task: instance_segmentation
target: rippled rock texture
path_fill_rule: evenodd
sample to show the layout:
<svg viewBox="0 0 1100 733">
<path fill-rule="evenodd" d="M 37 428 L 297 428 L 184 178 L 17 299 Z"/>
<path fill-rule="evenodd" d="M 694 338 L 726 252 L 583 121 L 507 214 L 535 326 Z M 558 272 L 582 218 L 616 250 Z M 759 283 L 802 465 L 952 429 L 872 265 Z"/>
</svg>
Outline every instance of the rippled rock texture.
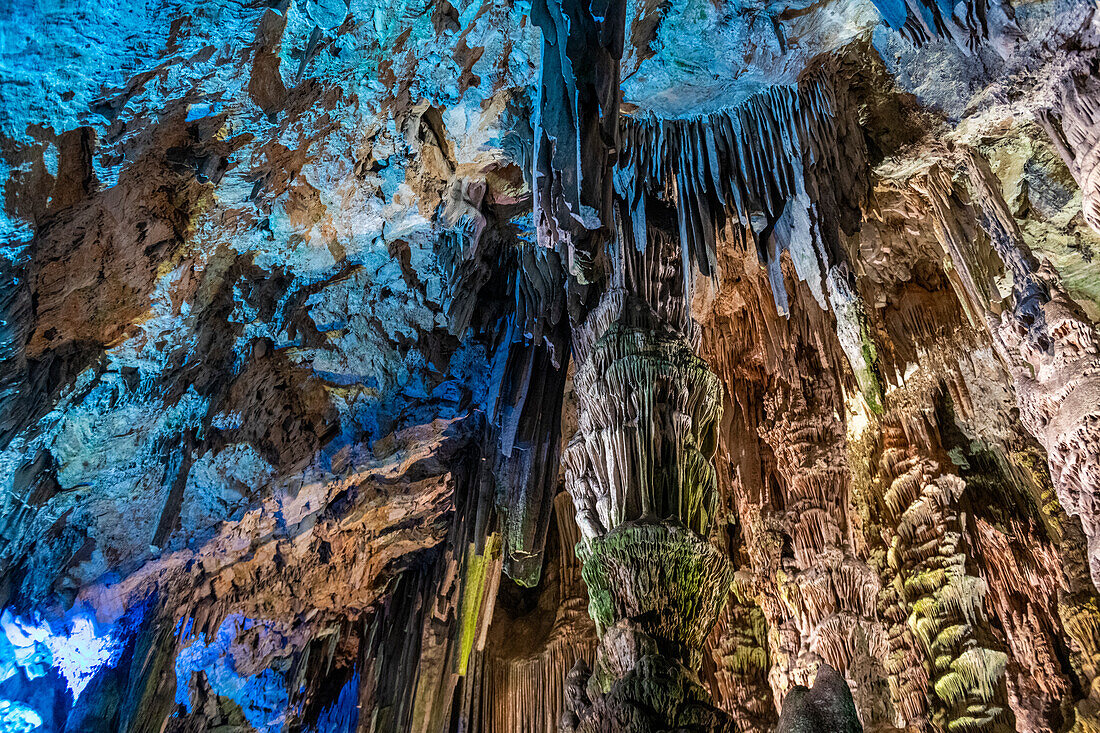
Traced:
<svg viewBox="0 0 1100 733">
<path fill-rule="evenodd" d="M 855 731 L 1099 731 L 1100 714 L 1100 11 L 1086 0 L 791 0 L 438 0 L 133 0 L 7 0 L 0 19 L 0 731 L 244 732 Z"/>
</svg>

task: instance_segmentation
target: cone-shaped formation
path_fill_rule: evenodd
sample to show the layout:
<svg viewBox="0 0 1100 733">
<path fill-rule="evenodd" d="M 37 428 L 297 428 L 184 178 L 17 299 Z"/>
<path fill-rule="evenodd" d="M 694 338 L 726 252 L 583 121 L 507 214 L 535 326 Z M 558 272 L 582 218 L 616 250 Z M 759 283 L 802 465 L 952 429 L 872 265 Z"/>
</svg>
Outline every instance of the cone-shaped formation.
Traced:
<svg viewBox="0 0 1100 733">
<path fill-rule="evenodd" d="M 843 676 L 826 663 L 820 667 L 816 675 L 812 688 L 798 685 L 791 689 L 784 701 L 776 733 L 862 733 L 863 728 L 856 713 L 856 707 L 851 693 Z"/>
</svg>

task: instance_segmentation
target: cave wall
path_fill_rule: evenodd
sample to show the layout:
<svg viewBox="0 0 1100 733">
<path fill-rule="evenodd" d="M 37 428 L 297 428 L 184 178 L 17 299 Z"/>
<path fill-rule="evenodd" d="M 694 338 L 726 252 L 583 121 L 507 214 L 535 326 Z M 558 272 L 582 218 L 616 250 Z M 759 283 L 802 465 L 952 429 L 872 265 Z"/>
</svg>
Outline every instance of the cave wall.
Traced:
<svg viewBox="0 0 1100 733">
<path fill-rule="evenodd" d="M 367 0 L 9 2 L 0 46 L 0 533 L 0 729 L 60 731 L 552 731 L 584 702 L 575 663 L 597 667 L 598 636 L 575 547 L 590 535 L 601 495 L 568 490 L 600 462 L 571 448 L 598 433 L 592 400 L 611 389 L 583 369 L 622 290 L 662 315 L 721 388 L 712 441 L 713 503 L 685 522 L 728 559 L 734 580 L 696 666 L 700 688 L 736 731 L 788 730 L 845 690 L 864 730 L 1100 730 L 1100 260 L 1097 9 L 1082 0 L 931 2 L 627 2 L 621 26 L 600 4 Z"/>
</svg>

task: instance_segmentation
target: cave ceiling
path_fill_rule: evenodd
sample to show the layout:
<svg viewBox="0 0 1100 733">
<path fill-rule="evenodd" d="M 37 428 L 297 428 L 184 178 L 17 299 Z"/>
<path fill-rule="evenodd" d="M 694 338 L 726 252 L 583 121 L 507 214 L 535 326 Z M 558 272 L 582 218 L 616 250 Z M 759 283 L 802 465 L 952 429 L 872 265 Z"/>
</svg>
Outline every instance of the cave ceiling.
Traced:
<svg viewBox="0 0 1100 733">
<path fill-rule="evenodd" d="M 514 733 L 1100 731 L 1100 5 L 1079 0 L 118 0 L 4 0 L 0 19 L 0 732 Z"/>
</svg>

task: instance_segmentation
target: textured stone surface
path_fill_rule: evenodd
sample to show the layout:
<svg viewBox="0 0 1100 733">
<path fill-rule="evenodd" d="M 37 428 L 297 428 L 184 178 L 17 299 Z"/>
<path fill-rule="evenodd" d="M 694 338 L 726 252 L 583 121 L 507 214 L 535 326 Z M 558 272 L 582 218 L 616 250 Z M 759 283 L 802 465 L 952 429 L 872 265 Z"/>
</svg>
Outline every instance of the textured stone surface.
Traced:
<svg viewBox="0 0 1100 733">
<path fill-rule="evenodd" d="M 474 1 L 342 0 L 19 2 L 0 6 L 0 731 L 654 731 L 659 730 L 1088 731 L 1100 728 L 1100 134 L 1100 13 L 1085 0 L 826 0 Z"/>
</svg>

